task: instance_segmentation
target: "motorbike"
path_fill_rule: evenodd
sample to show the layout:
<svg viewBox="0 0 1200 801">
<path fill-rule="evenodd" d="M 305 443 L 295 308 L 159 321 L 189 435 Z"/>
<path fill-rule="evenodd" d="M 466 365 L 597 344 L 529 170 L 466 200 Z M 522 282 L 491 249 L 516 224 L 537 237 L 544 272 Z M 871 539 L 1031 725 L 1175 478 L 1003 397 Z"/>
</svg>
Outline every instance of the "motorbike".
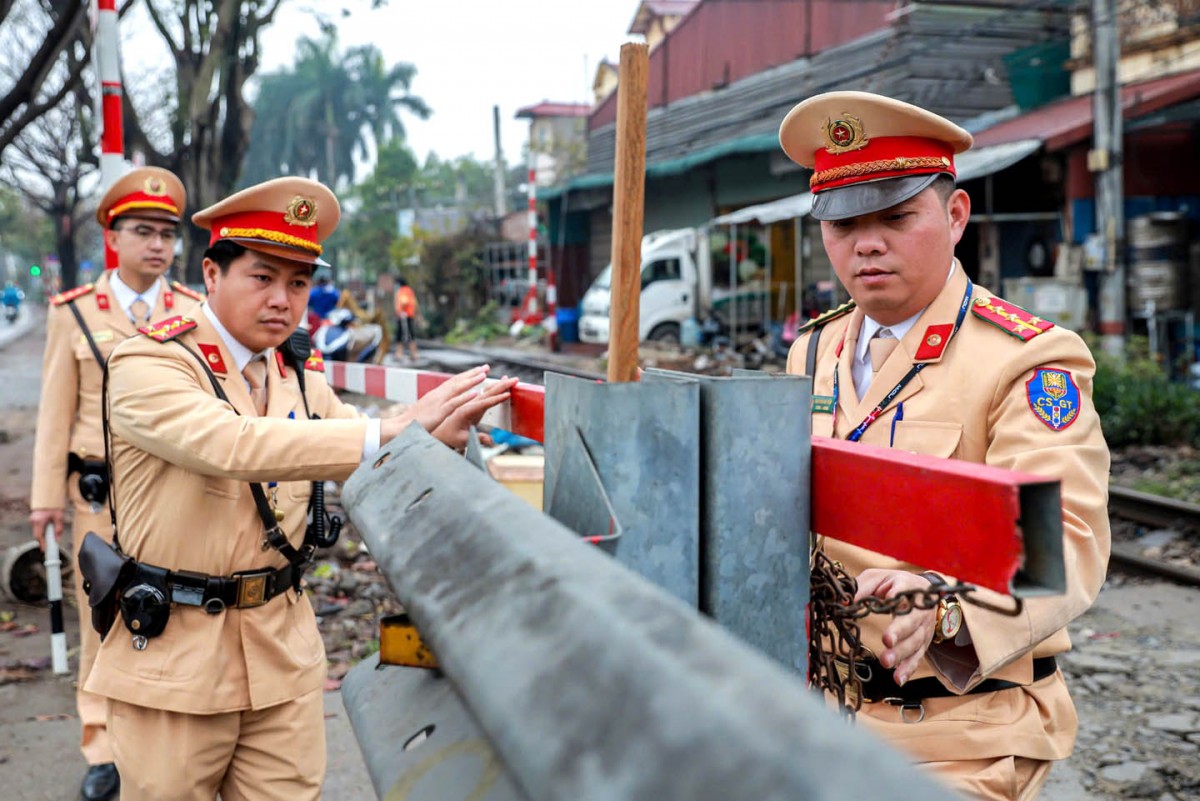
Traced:
<svg viewBox="0 0 1200 801">
<path fill-rule="evenodd" d="M 10 324 L 15 324 L 20 315 L 19 306 L 13 305 L 7 305 L 4 307 L 5 321 Z"/>
<path fill-rule="evenodd" d="M 382 328 L 375 324 L 356 324 L 353 313 L 345 309 L 336 309 L 328 317 L 326 323 L 317 330 L 313 338 L 314 345 L 327 360 L 363 363 L 371 362 L 377 354 L 383 335 Z"/>
</svg>

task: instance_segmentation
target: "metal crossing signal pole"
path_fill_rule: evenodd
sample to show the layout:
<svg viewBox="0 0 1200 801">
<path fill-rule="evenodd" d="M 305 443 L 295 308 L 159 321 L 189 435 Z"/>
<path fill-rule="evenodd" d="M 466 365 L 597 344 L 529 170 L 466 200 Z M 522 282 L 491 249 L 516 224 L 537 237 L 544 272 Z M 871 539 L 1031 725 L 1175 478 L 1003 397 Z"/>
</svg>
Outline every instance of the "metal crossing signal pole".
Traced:
<svg viewBox="0 0 1200 801">
<path fill-rule="evenodd" d="M 1123 168 L 1123 133 L 1120 85 L 1118 71 L 1120 53 L 1116 0 L 1092 0 L 1092 42 L 1095 85 L 1093 96 L 1094 126 L 1094 143 L 1088 159 L 1089 167 L 1095 174 L 1095 201 L 1097 230 L 1103 240 L 1104 266 L 1100 304 L 1100 331 L 1106 351 L 1118 356 L 1123 352 L 1127 307 L 1124 249 Z"/>
<path fill-rule="evenodd" d="M 123 147 L 123 127 L 122 123 L 123 91 L 119 67 L 120 55 L 119 50 L 118 19 L 114 0 L 96 0 L 94 22 L 94 55 L 98 70 L 101 88 L 101 109 L 102 129 L 100 158 L 102 189 L 106 189 L 126 172 Z M 105 269 L 118 268 L 117 253 L 105 243 Z"/>
</svg>

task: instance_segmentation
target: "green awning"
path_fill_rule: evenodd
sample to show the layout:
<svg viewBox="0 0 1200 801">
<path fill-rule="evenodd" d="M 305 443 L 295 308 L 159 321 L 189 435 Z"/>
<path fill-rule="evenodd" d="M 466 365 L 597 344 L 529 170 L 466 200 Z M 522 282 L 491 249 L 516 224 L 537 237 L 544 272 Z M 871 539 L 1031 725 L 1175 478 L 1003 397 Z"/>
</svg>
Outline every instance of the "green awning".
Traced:
<svg viewBox="0 0 1200 801">
<path fill-rule="evenodd" d="M 682 174 L 700 165 L 734 155 L 768 152 L 779 149 L 778 134 L 772 133 L 747 136 L 721 143 L 678 158 L 648 164 L 646 171 L 646 178 L 663 178 Z M 538 191 L 538 200 L 551 200 L 567 193 L 611 186 L 615 180 L 611 173 L 593 173 L 577 176 L 563 184 Z"/>
</svg>

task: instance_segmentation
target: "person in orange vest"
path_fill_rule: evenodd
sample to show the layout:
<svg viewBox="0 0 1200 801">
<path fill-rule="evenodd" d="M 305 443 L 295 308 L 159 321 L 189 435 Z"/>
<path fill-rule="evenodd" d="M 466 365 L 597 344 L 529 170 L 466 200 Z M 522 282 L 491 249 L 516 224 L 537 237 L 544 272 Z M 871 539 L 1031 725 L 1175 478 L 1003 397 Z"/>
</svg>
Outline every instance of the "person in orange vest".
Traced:
<svg viewBox="0 0 1200 801">
<path fill-rule="evenodd" d="M 415 363 L 418 359 L 418 355 L 414 332 L 414 326 L 419 312 L 419 308 L 415 293 L 403 276 L 396 278 L 398 286 L 394 296 L 394 306 L 396 315 L 395 346 L 395 358 L 402 358 L 406 344 L 408 349 L 410 359 Z"/>
</svg>

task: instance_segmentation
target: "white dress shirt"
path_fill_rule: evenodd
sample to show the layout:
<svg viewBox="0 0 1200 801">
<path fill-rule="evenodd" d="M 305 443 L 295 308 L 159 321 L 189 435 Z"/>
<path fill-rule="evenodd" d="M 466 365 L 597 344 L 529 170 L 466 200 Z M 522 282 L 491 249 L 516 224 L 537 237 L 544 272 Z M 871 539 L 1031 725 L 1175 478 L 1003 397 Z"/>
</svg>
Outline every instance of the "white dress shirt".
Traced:
<svg viewBox="0 0 1200 801">
<path fill-rule="evenodd" d="M 852 374 L 857 395 L 861 401 L 871 386 L 874 372 L 869 355 L 869 343 L 880 329 L 887 328 L 895 339 L 900 340 L 910 331 L 925 309 L 923 308 L 908 319 L 895 324 L 884 326 L 870 317 L 864 315 L 852 365 Z M 953 259 L 946 280 L 947 284 L 957 268 Z"/>
<path fill-rule="evenodd" d="M 120 279 L 119 270 L 112 270 L 110 274 L 110 284 L 115 299 L 122 312 L 137 325 L 144 325 L 147 321 L 134 319 L 129 309 L 139 297 L 147 304 L 148 313 L 152 313 L 155 308 L 162 278 L 156 279 L 150 288 L 139 294 Z"/>
</svg>

